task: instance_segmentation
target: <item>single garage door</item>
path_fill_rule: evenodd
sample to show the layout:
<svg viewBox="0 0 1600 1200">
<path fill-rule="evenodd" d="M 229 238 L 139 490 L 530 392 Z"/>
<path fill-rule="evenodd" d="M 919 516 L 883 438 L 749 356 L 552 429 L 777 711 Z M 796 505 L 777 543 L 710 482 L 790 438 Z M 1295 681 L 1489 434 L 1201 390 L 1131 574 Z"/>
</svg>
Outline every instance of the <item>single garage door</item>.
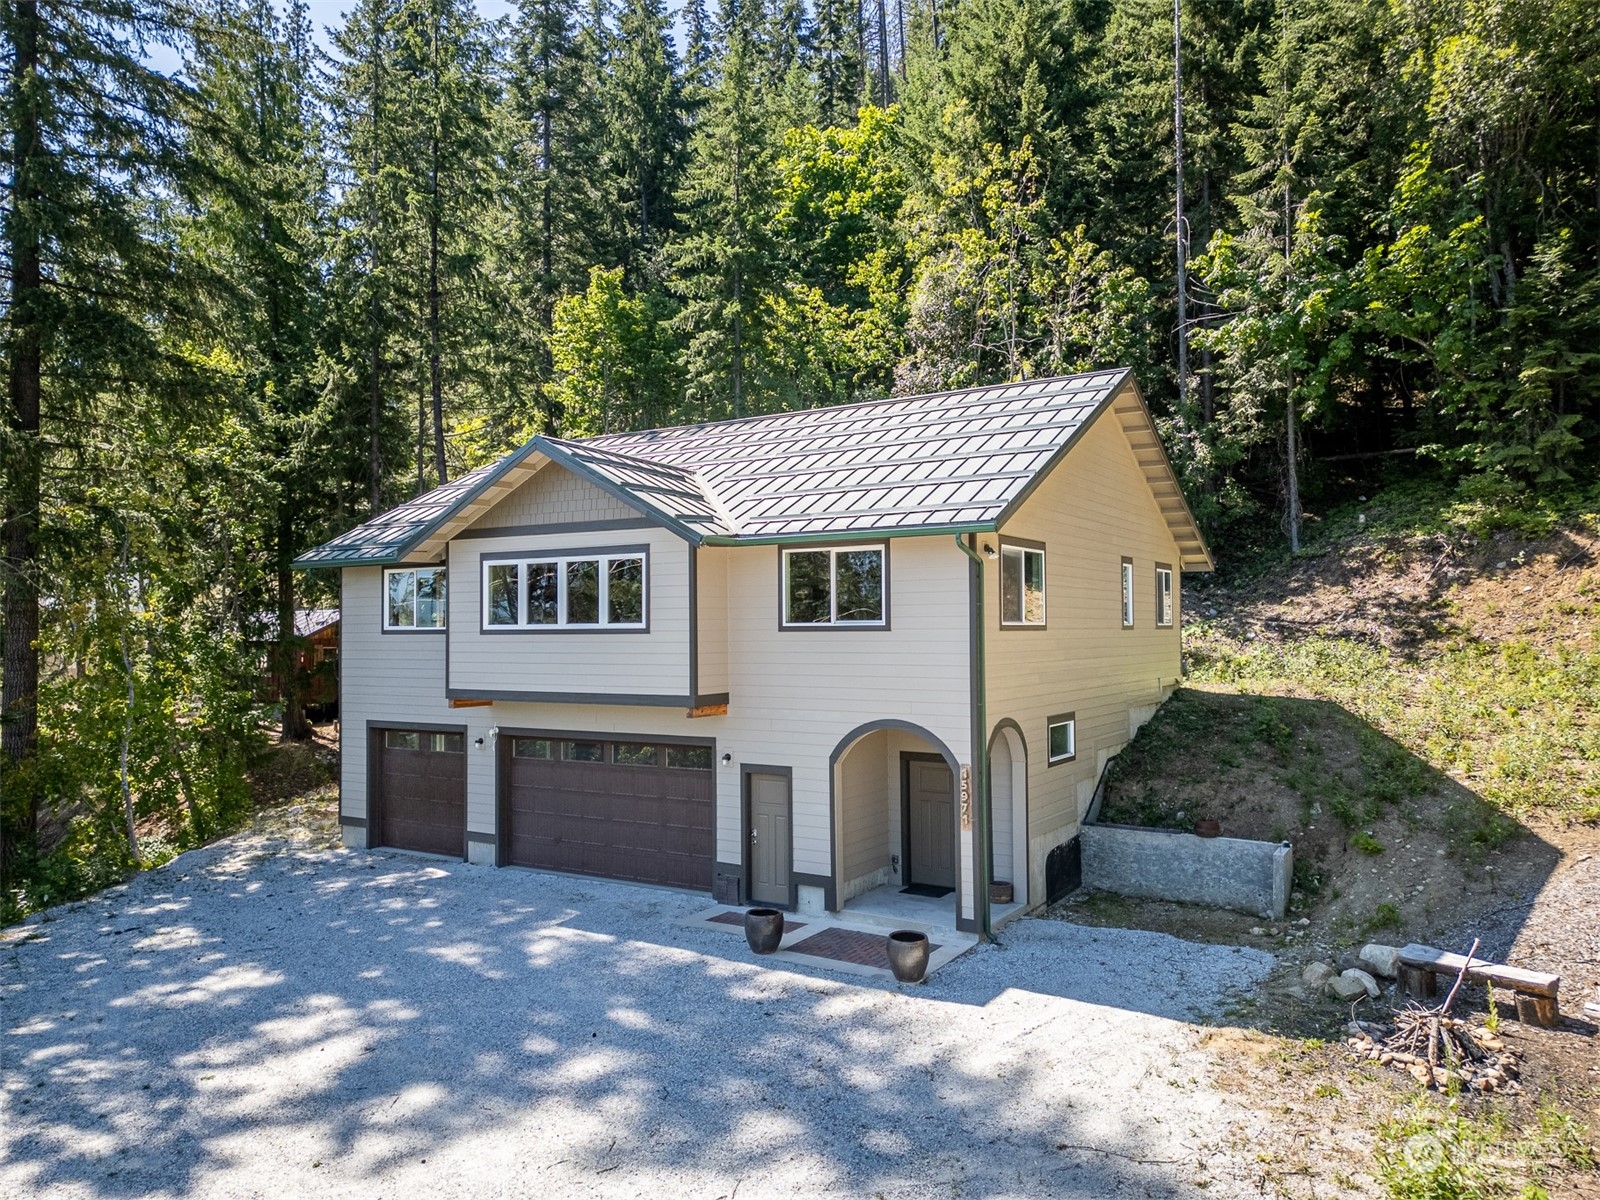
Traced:
<svg viewBox="0 0 1600 1200">
<path fill-rule="evenodd" d="M 714 790 L 713 751 L 709 746 L 663 745 L 642 739 L 609 741 L 529 737 L 511 738 L 502 808 L 506 859 L 512 864 L 699 890 L 711 889 L 714 847 Z"/>
<path fill-rule="evenodd" d="M 465 737 L 460 733 L 389 729 L 380 732 L 374 828 L 371 832 L 373 844 L 461 858 L 465 856 Z"/>
</svg>

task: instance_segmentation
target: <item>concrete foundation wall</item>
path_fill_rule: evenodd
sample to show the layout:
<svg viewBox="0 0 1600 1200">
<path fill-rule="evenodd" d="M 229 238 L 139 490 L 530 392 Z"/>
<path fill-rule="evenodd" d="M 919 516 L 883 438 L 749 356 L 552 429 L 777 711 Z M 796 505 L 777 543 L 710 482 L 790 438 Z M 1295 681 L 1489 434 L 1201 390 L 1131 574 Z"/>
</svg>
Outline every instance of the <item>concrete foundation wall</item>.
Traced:
<svg viewBox="0 0 1600 1200">
<path fill-rule="evenodd" d="M 1124 895 L 1179 901 L 1232 909 L 1271 919 L 1280 919 L 1285 915 L 1292 877 L 1292 849 L 1289 843 L 1272 843 L 1230 838 L 1203 838 L 1187 833 L 1113 825 L 1086 825 L 1081 830 L 1083 886 Z"/>
</svg>

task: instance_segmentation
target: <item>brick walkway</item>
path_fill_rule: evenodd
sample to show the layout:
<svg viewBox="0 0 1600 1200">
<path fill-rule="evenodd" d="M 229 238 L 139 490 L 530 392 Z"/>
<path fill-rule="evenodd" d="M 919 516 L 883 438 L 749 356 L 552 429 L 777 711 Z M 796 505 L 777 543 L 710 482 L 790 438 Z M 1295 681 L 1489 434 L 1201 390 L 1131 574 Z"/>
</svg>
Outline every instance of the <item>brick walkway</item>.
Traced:
<svg viewBox="0 0 1600 1200">
<path fill-rule="evenodd" d="M 786 948 L 788 952 L 887 970 L 889 966 L 887 954 L 887 938 L 885 934 L 860 932 L 836 927 L 824 929 Z M 938 944 L 930 943 L 929 950 L 930 954 L 940 948 Z"/>
<path fill-rule="evenodd" d="M 743 927 L 745 918 L 744 914 L 740 912 L 723 912 L 707 919 L 711 922 Z M 797 930 L 805 928 L 805 923 L 797 922 L 790 920 L 786 917 L 784 921 L 783 930 L 785 936 Z"/>
</svg>

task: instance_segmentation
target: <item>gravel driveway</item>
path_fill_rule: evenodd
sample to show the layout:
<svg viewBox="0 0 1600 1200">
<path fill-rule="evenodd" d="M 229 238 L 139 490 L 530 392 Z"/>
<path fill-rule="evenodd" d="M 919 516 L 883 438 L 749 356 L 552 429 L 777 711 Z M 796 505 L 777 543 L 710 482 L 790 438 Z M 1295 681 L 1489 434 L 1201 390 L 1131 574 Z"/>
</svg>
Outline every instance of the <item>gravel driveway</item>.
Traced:
<svg viewBox="0 0 1600 1200">
<path fill-rule="evenodd" d="M 703 897 L 573 878 L 235 839 L 187 855 L 102 896 L 9 932 L 0 949 L 0 1196 L 407 1196 L 808 1196 L 1255 1196 L 1252 1168 L 1220 1147 L 1250 1115 L 1212 1089 L 1190 1010 L 1220 1013 L 1229 989 L 1251 987 L 1271 966 L 1266 954 L 1181 942 L 1162 935 L 1028 919 L 914 989 L 753 960 L 738 937 L 677 923 L 706 904 Z"/>
</svg>

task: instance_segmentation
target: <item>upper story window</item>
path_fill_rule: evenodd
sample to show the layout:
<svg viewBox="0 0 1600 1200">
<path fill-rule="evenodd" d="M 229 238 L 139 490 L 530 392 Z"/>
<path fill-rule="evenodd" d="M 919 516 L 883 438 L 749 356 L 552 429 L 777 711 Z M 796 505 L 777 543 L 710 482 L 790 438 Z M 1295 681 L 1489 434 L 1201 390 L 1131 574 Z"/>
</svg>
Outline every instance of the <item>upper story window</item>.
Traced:
<svg viewBox="0 0 1600 1200">
<path fill-rule="evenodd" d="M 887 626 L 887 596 L 884 546 L 827 549 L 785 549 L 782 554 L 783 594 L 783 624 L 787 626 L 837 626 L 882 627 Z"/>
<path fill-rule="evenodd" d="M 1009 626 L 1044 626 L 1046 622 L 1045 577 L 1045 554 L 1043 546 L 1001 543 L 1001 624 Z"/>
<path fill-rule="evenodd" d="M 1134 596 L 1134 570 L 1132 558 L 1123 557 L 1121 561 L 1121 623 L 1124 628 L 1133 628 L 1135 621 Z"/>
<path fill-rule="evenodd" d="M 1172 588 L 1173 580 L 1171 568 L 1158 563 L 1156 570 L 1155 582 L 1156 594 L 1156 624 L 1165 628 L 1173 624 L 1173 597 Z"/>
<path fill-rule="evenodd" d="M 644 630 L 647 626 L 646 555 L 637 549 L 623 552 L 540 556 L 523 559 L 484 561 L 484 627 L 506 629 L 547 629 Z"/>
<path fill-rule="evenodd" d="M 446 623 L 446 568 L 430 567 L 387 569 L 384 573 L 385 593 L 384 630 L 443 630 Z"/>
</svg>

